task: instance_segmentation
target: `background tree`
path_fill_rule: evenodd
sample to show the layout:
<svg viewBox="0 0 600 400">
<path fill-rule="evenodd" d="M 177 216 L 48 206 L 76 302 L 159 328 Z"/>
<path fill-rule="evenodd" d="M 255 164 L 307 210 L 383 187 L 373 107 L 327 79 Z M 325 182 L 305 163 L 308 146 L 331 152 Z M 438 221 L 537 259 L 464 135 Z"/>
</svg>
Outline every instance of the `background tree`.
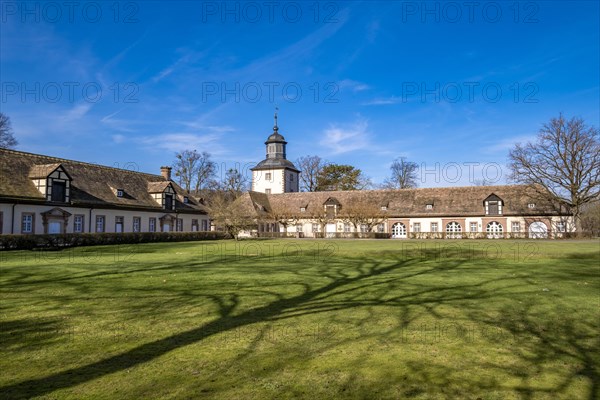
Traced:
<svg viewBox="0 0 600 400">
<path fill-rule="evenodd" d="M 217 230 L 224 230 L 237 240 L 241 231 L 256 228 L 256 222 L 253 217 L 253 210 L 246 209 L 242 201 L 237 197 L 232 197 L 231 193 L 223 191 L 214 191 L 208 203 L 209 214 Z"/>
<path fill-rule="evenodd" d="M 329 165 L 324 166 L 317 177 L 317 185 L 315 191 L 355 190 L 360 190 L 368 188 L 371 185 L 370 180 L 363 175 L 361 170 L 349 165 L 327 164 Z"/>
<path fill-rule="evenodd" d="M 388 189 L 395 189 L 416 188 L 418 185 L 418 179 L 417 175 L 418 169 L 418 164 L 414 162 L 409 161 L 404 157 L 400 157 L 392 162 L 390 168 L 392 177 L 384 179 L 383 188 Z"/>
<path fill-rule="evenodd" d="M 510 180 L 519 183 L 532 184 L 539 196 L 550 200 L 561 208 L 565 208 L 571 211 L 574 217 L 577 230 L 581 231 L 581 211 L 583 206 L 597 199 L 600 193 L 600 147 L 599 132 L 597 128 L 591 126 L 587 126 L 581 118 L 566 119 L 561 115 L 557 118 L 553 118 L 540 129 L 536 142 L 529 142 L 524 145 L 519 143 L 509 153 Z"/>
<path fill-rule="evenodd" d="M 207 186 L 215 174 L 216 169 L 216 165 L 211 159 L 211 155 L 206 152 L 199 153 L 195 150 L 185 150 L 175 154 L 176 159 L 173 165 L 174 175 L 179 178 L 179 184 L 189 192 L 193 190 L 196 194 Z"/>
<path fill-rule="evenodd" d="M 312 156 L 308 155 L 308 156 L 301 157 L 296 160 L 296 167 L 301 170 L 300 177 L 300 191 L 312 192 L 317 190 L 317 179 L 322 170 L 328 163 L 318 156 Z"/>
<path fill-rule="evenodd" d="M 18 145 L 18 141 L 15 138 L 12 130 L 10 118 L 6 115 L 0 112 L 0 148 L 8 148 L 10 149 L 15 147 Z"/>
<path fill-rule="evenodd" d="M 200 156 L 196 150 L 184 150 L 175 154 L 176 159 L 172 167 L 173 167 L 174 175 L 179 178 L 179 183 L 183 188 L 189 192 L 192 188 L 196 176 L 197 170 L 198 160 Z"/>
<path fill-rule="evenodd" d="M 234 198 L 239 197 L 242 193 L 248 189 L 248 185 L 249 181 L 247 177 L 235 168 L 231 168 L 226 171 L 225 175 L 220 182 L 215 182 L 214 190 L 219 191 L 226 193 L 229 197 Z"/>
<path fill-rule="evenodd" d="M 200 190 L 207 188 L 212 180 L 213 180 L 216 173 L 216 163 L 211 159 L 211 155 L 207 152 L 203 151 L 199 156 L 198 161 L 197 159 L 196 179 L 194 188 L 196 193 L 200 192 Z"/>
<path fill-rule="evenodd" d="M 381 210 L 381 205 L 367 197 L 361 196 L 352 199 L 342 208 L 339 217 L 345 222 L 351 223 L 354 227 L 356 232 L 359 232 L 361 225 L 365 225 L 367 229 L 367 232 L 371 232 L 375 226 L 384 222 L 388 218 L 385 212 Z"/>
</svg>

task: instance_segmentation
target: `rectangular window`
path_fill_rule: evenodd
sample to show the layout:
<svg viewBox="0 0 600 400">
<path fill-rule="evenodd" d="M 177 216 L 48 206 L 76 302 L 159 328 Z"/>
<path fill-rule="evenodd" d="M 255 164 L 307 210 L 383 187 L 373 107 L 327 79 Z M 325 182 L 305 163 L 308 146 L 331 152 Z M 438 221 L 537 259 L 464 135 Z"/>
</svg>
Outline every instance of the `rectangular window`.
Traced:
<svg viewBox="0 0 600 400">
<path fill-rule="evenodd" d="M 331 205 L 327 205 L 326 208 L 326 215 L 328 219 L 332 219 L 335 218 L 335 206 Z"/>
<path fill-rule="evenodd" d="M 118 233 L 122 233 L 124 230 L 124 217 L 122 216 L 116 216 L 115 219 L 115 232 Z"/>
<path fill-rule="evenodd" d="M 192 231 L 196 232 L 197 230 L 198 232 L 198 220 L 196 219 L 192 219 L 191 223 L 192 229 Z"/>
<path fill-rule="evenodd" d="M 378 225 L 378 232 L 380 233 L 384 233 L 385 231 L 385 227 L 383 223 L 379 224 Z"/>
<path fill-rule="evenodd" d="M 520 232 L 520 223 L 518 222 L 512 222 L 512 232 Z"/>
<path fill-rule="evenodd" d="M 529 209 L 534 209 L 535 207 L 535 203 L 529 203 L 528 206 Z"/>
<path fill-rule="evenodd" d="M 498 203 L 497 201 L 489 201 L 488 204 L 488 214 L 491 215 L 497 215 L 499 214 L 499 210 Z"/>
<path fill-rule="evenodd" d="M 270 173 L 265 173 L 265 180 L 267 181 L 271 181 L 272 178 L 272 174 Z"/>
<path fill-rule="evenodd" d="M 427 204 L 426 207 L 427 210 L 429 210 L 433 209 L 433 204 Z"/>
<path fill-rule="evenodd" d="M 413 226 L 413 232 L 421 232 L 421 223 L 414 223 Z"/>
<path fill-rule="evenodd" d="M 292 174 L 290 174 L 290 181 L 293 182 L 294 180 L 294 175 Z"/>
<path fill-rule="evenodd" d="M 33 214 L 29 213 L 26 213 L 22 214 L 22 225 L 21 232 L 24 233 L 33 233 L 33 221 L 34 217 Z"/>
<path fill-rule="evenodd" d="M 202 222 L 202 231 L 208 231 L 209 229 L 208 225 L 208 221 L 203 219 Z"/>
<path fill-rule="evenodd" d="M 52 188 L 51 201 L 64 202 L 65 202 L 66 198 L 66 182 L 62 182 L 54 180 L 52 180 Z"/>
<path fill-rule="evenodd" d="M 349 223 L 344 223 L 344 232 L 349 233 L 347 232 L 351 232 L 351 228 Z"/>
<path fill-rule="evenodd" d="M 320 224 L 316 223 L 313 223 L 312 226 L 312 231 L 315 232 L 319 232 L 320 230 Z"/>
<path fill-rule="evenodd" d="M 171 194 L 165 194 L 165 209 L 170 210 L 173 208 L 173 195 Z"/>
<path fill-rule="evenodd" d="M 184 204 L 188 204 L 189 202 L 189 197 L 185 196 L 184 196 L 183 200 Z"/>
<path fill-rule="evenodd" d="M 368 231 L 368 225 L 366 224 L 361 224 L 360 227 L 360 231 L 363 233 L 367 233 Z"/>
<path fill-rule="evenodd" d="M 177 220 L 177 226 L 176 230 L 179 232 L 182 232 L 183 230 L 183 219 L 179 218 Z"/>
<path fill-rule="evenodd" d="M 381 205 L 381 211 L 387 211 L 387 206 L 383 205 L 382 207 Z"/>
<path fill-rule="evenodd" d="M 122 198 L 124 195 L 124 191 L 121 189 L 117 189 L 117 197 L 118 197 Z"/>
<path fill-rule="evenodd" d="M 266 190 L 265 188 L 265 193 L 267 194 L 271 194 L 271 189 L 267 188 Z"/>
<path fill-rule="evenodd" d="M 84 216 L 82 215 L 75 215 L 74 218 L 74 225 L 73 232 L 76 233 L 83 233 L 84 231 Z"/>
<path fill-rule="evenodd" d="M 477 232 L 477 222 L 471 222 L 470 225 L 470 232 Z"/>
<path fill-rule="evenodd" d="M 149 232 L 156 232 L 156 218 L 149 218 Z"/>
<path fill-rule="evenodd" d="M 305 212 L 306 211 L 306 207 L 301 207 L 300 210 L 301 212 Z"/>
<path fill-rule="evenodd" d="M 302 232 L 303 230 L 302 224 L 297 224 L 296 227 L 296 232 Z"/>
<path fill-rule="evenodd" d="M 556 226 L 557 228 L 557 232 L 561 232 L 562 233 L 566 232 L 566 224 L 563 222 L 557 222 Z"/>
<path fill-rule="evenodd" d="M 436 222 L 432 222 L 431 225 L 431 232 L 438 232 L 438 223 Z"/>
<path fill-rule="evenodd" d="M 133 232 L 137 232 L 136 233 L 141 231 L 141 218 L 139 217 L 133 217 Z"/>
<path fill-rule="evenodd" d="M 101 233 L 105 231 L 105 217 L 103 216 L 96 216 L 96 231 L 97 233 Z"/>
</svg>

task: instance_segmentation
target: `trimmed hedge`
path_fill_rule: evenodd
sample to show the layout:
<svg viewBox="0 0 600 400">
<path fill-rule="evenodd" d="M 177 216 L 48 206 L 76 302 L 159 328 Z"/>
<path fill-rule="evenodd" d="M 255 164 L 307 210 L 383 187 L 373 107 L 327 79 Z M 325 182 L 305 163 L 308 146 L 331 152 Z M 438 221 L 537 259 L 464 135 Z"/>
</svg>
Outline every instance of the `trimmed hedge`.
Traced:
<svg viewBox="0 0 600 400">
<path fill-rule="evenodd" d="M 208 240 L 218 240 L 231 238 L 230 235 L 224 232 L 154 232 L 132 233 L 93 233 L 71 234 L 17 235 L 0 235 L 0 250 L 21 250 L 44 249 L 56 249 L 68 247 L 120 244 L 127 244 L 161 242 L 199 241 Z"/>
</svg>

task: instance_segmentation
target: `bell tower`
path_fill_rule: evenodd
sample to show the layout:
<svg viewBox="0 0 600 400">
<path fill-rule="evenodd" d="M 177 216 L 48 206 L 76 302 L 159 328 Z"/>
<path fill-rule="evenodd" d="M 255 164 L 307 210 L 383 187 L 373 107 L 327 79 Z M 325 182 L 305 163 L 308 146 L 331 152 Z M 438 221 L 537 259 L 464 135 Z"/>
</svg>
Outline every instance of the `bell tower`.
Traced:
<svg viewBox="0 0 600 400">
<path fill-rule="evenodd" d="M 279 133 L 278 120 L 278 110 L 277 107 L 274 116 L 274 122 L 273 133 L 269 136 L 265 142 L 266 150 L 266 158 L 255 166 L 252 170 L 252 190 L 269 194 L 295 192 L 299 192 L 299 175 L 300 171 L 286 157 L 286 147 L 287 143 L 284 137 Z"/>
</svg>

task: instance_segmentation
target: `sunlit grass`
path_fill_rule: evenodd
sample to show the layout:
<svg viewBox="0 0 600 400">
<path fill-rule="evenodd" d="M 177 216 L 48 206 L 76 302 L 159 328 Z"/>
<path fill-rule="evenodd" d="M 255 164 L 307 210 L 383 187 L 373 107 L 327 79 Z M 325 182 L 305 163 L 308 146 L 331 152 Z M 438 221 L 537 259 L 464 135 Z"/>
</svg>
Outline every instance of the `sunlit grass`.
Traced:
<svg viewBox="0 0 600 400">
<path fill-rule="evenodd" d="M 600 241 L 517 241 L 271 240 L 153 244 L 78 248 L 57 252 L 0 252 L 0 392 L 3 398 L 211 398 L 234 399 L 331 398 L 598 399 L 600 395 Z"/>
</svg>

